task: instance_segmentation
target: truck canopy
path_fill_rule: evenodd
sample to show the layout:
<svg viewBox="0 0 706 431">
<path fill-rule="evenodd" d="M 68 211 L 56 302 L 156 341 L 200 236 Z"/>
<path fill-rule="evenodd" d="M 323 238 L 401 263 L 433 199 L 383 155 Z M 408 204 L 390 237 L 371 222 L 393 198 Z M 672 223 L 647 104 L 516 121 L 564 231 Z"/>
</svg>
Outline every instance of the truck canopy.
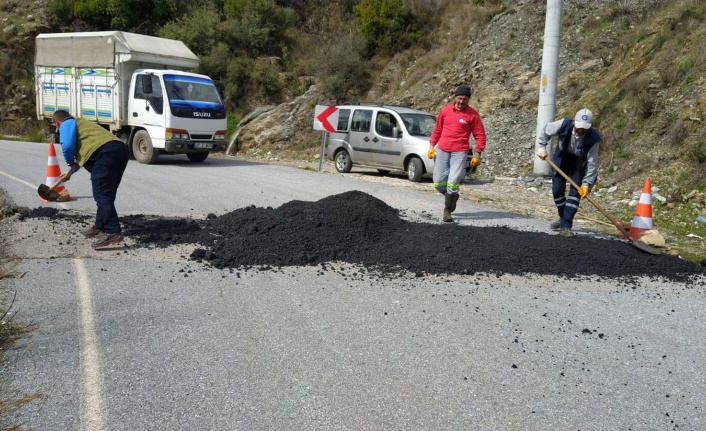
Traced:
<svg viewBox="0 0 706 431">
<path fill-rule="evenodd" d="M 165 68 L 173 67 L 177 68 L 194 69 L 199 65 L 199 58 L 181 41 L 118 31 L 102 31 L 97 32 L 63 33 L 39 34 L 36 38 L 36 47 L 35 66 L 62 67 L 109 68 L 117 68 L 117 63 L 131 63 L 135 62 L 153 65 L 161 65 Z"/>
</svg>

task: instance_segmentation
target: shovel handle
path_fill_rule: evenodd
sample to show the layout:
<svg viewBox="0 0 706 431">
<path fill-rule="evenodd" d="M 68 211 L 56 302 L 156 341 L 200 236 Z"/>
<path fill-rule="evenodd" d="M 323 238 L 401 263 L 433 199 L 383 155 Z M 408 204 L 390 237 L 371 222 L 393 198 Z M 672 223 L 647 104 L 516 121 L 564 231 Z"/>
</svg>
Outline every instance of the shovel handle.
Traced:
<svg viewBox="0 0 706 431">
<path fill-rule="evenodd" d="M 62 183 L 64 182 L 64 175 L 61 175 L 58 181 L 51 186 L 50 185 L 49 191 L 52 191 Z"/>
<path fill-rule="evenodd" d="M 49 188 L 49 191 L 52 191 L 62 183 L 64 182 L 67 175 L 75 173 L 79 168 L 75 168 L 68 171 L 60 176 L 58 181 L 53 185 Z"/>
<path fill-rule="evenodd" d="M 634 243 L 636 241 L 618 222 L 587 194 L 585 197 L 590 202 L 609 220 L 610 220 L 615 227 L 629 240 Z M 565 179 L 575 188 L 578 190 L 581 188 L 577 184 L 552 161 L 548 157 L 544 160 L 549 163 L 551 167 Z"/>
</svg>

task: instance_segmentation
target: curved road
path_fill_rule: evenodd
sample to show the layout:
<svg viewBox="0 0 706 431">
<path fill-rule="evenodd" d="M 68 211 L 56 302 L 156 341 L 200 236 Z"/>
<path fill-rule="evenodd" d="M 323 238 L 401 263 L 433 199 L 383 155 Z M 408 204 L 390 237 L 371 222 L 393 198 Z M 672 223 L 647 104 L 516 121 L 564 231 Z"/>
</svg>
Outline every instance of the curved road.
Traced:
<svg viewBox="0 0 706 431">
<path fill-rule="evenodd" d="M 706 328 L 706 299 L 703 284 L 684 285 L 646 280 L 637 289 L 609 280 L 568 281 L 539 276 L 517 277 L 491 275 L 386 278 L 341 264 L 265 271 L 223 271 L 206 268 L 179 255 L 155 251 L 142 259 L 122 253 L 90 251 L 53 258 L 66 241 L 36 227 L 22 232 L 23 223 L 5 223 L 11 238 L 27 257 L 15 268 L 25 276 L 3 281 L 5 305 L 16 292 L 14 320 L 35 323 L 38 328 L 7 352 L 3 372 L 19 394 L 39 396 L 7 420 L 37 430 L 539 430 L 706 429 Z M 413 216 L 438 216 L 442 200 L 434 193 L 396 188 L 343 176 L 215 157 L 196 165 L 177 155 L 150 167 L 130 160 L 117 202 L 120 214 L 157 214 L 202 217 L 252 205 L 276 207 L 293 199 L 312 201 L 349 190 L 362 190 Z M 43 205 L 36 197 L 36 187 L 46 179 L 47 144 L 0 141 L 0 185 L 19 206 L 49 205 L 94 213 L 87 173 L 77 173 L 67 186 L 76 201 Z M 547 231 L 547 222 L 501 213 L 462 200 L 457 211 L 459 224 L 503 224 L 519 229 Z"/>
</svg>

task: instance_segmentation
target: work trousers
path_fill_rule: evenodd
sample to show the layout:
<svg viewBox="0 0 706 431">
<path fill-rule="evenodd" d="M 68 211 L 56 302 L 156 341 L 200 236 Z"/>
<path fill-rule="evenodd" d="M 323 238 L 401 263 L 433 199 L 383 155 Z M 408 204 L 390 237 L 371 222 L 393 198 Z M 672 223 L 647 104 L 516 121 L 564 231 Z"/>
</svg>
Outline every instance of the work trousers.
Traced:
<svg viewBox="0 0 706 431">
<path fill-rule="evenodd" d="M 459 193 L 460 185 L 466 174 L 466 170 L 468 163 L 468 156 L 467 152 L 447 152 L 437 148 L 433 176 L 434 187 L 442 194 L 455 194 Z"/>
<path fill-rule="evenodd" d="M 112 141 L 105 144 L 95 151 L 87 163 L 90 167 L 93 196 L 97 206 L 95 226 L 97 230 L 109 233 L 117 233 L 122 231 L 115 205 L 117 191 L 129 159 L 129 152 L 126 144 L 120 141 Z"/>
<path fill-rule="evenodd" d="M 561 228 L 571 229 L 573 225 L 573 220 L 578 210 L 581 197 L 573 186 L 569 186 L 568 199 L 566 195 L 567 182 L 565 178 L 556 172 L 555 172 L 552 178 L 552 192 L 555 204 L 557 208 Z M 575 157 L 565 156 L 560 167 L 575 183 L 581 185 L 586 170 L 578 165 L 578 161 Z"/>
</svg>

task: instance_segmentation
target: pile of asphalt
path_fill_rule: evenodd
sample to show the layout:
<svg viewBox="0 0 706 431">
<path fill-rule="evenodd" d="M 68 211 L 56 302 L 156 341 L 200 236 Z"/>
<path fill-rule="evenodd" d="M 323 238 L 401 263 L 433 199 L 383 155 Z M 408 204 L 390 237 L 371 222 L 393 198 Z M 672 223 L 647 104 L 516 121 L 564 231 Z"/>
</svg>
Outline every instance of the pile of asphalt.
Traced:
<svg viewBox="0 0 706 431">
<path fill-rule="evenodd" d="M 277 208 L 246 207 L 218 216 L 212 214 L 202 220 L 141 215 L 121 217 L 124 233 L 134 241 L 136 247 L 165 247 L 184 244 L 195 246 L 189 258 L 219 268 L 277 267 L 315 265 L 337 262 L 347 262 L 385 273 L 442 274 L 535 274 L 571 278 L 590 276 L 617 279 L 633 279 L 638 277 L 685 282 L 702 279 L 706 268 L 667 254 L 653 255 L 641 251 L 627 242 L 586 237 L 565 238 L 554 234 L 518 231 L 503 227 L 478 227 L 406 221 L 401 218 L 398 210 L 363 192 L 352 191 L 327 197 L 315 202 L 292 201 Z M 40 208 L 29 212 L 25 217 L 69 217 L 54 209 Z"/>
</svg>

